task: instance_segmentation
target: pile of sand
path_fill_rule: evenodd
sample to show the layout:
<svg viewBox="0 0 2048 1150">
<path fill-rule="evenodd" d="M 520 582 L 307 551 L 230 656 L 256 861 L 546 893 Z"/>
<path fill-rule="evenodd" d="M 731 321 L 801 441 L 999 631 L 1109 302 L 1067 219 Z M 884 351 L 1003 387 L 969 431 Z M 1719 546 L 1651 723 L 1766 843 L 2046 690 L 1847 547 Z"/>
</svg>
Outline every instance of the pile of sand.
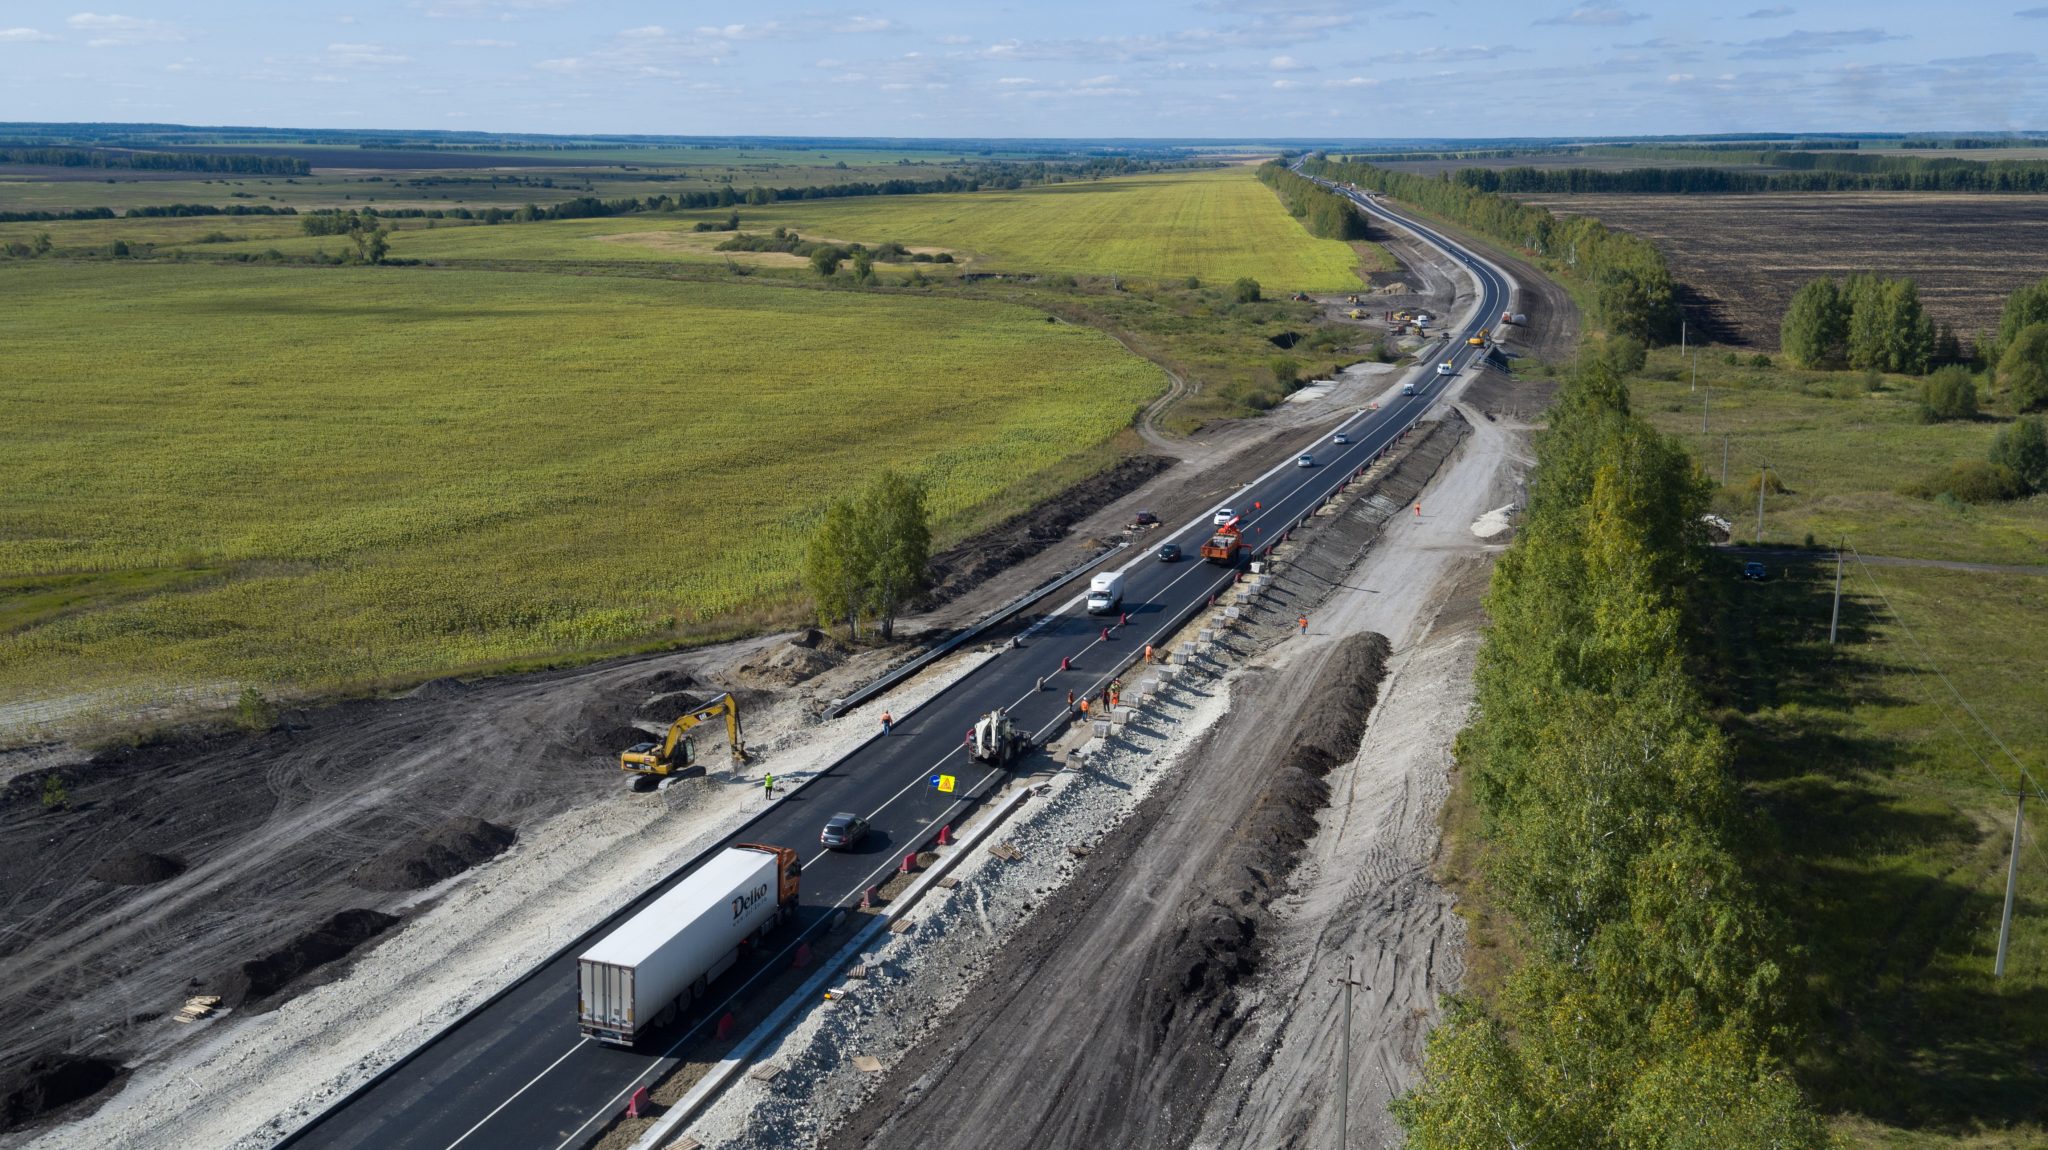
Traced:
<svg viewBox="0 0 2048 1150">
<path fill-rule="evenodd" d="M 123 849 L 103 858 L 88 871 L 89 876 L 103 882 L 120 885 L 148 885 L 168 880 L 182 873 L 187 868 L 183 862 L 170 857 L 133 849 Z"/>
</svg>

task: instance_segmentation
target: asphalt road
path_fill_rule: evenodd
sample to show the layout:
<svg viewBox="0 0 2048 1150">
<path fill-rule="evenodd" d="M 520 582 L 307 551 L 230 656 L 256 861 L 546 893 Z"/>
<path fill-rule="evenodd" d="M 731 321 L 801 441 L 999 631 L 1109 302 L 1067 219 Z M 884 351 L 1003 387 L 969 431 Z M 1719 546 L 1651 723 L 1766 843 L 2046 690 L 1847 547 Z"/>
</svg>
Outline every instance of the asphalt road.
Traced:
<svg viewBox="0 0 2048 1150">
<path fill-rule="evenodd" d="M 797 942 L 896 868 L 902 855 L 966 809 L 966 802 L 935 793 L 928 780 L 939 773 L 958 777 L 958 794 L 974 794 L 997 773 L 969 760 L 962 742 L 973 722 L 993 706 L 1007 707 L 1021 728 L 1041 739 L 1067 722 L 1066 692 L 1098 692 L 1125 658 L 1172 633 L 1190 611 L 1230 585 L 1235 573 L 1193 557 L 1212 528 L 1207 514 L 1192 523 L 1159 531 L 1126 567 L 1128 625 L 1085 614 L 1079 597 L 1054 609 L 1018 648 L 989 661 L 898 721 L 892 735 L 874 738 L 708 851 L 742 841 L 796 846 L 804 855 L 803 893 L 795 927 L 783 930 L 781 950 L 751 970 L 733 970 L 714 987 L 708 1006 L 630 1051 L 582 1039 L 577 1024 L 575 957 L 618 921 L 658 896 L 694 869 L 694 861 L 368 1085 L 347 1098 L 279 1145 L 406 1150 L 565 1150 L 591 1141 L 636 1087 L 658 1077 L 730 996 L 744 996 L 757 975 L 785 967 Z M 1418 392 L 1313 433 L 1230 500 L 1251 549 L 1274 540 L 1420 418 L 1452 378 L 1426 362 L 1410 377 Z M 1507 303 L 1507 286 L 1500 274 L 1430 231 L 1354 195 L 1361 209 L 1421 234 L 1452 254 L 1479 281 L 1479 302 L 1468 329 L 1452 334 L 1446 357 L 1462 372 L 1478 352 L 1463 340 L 1490 327 Z M 818 848 L 819 827 L 839 810 L 862 813 L 876 829 L 855 852 L 831 853 Z M 1189 559 L 1171 565 L 1154 559 L 1158 543 L 1177 542 Z M 1313 452 L 1316 467 L 1295 465 L 1302 451 Z M 1349 433 L 1348 446 L 1332 442 L 1337 430 Z"/>
</svg>

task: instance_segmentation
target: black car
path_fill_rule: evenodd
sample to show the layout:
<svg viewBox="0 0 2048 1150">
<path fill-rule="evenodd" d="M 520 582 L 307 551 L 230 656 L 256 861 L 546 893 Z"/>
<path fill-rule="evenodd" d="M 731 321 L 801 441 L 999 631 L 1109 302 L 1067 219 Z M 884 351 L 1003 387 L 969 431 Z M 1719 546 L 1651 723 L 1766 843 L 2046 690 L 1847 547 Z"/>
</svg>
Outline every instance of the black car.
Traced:
<svg viewBox="0 0 2048 1150">
<path fill-rule="evenodd" d="M 1744 564 L 1742 571 L 1742 578 L 1752 581 L 1765 581 L 1768 577 L 1767 568 L 1763 562 L 1752 561 Z"/>
<path fill-rule="evenodd" d="M 1180 547 L 1174 543 L 1165 543 L 1158 548 L 1157 557 L 1160 562 L 1178 562 L 1182 556 Z"/>
<path fill-rule="evenodd" d="M 821 832 L 820 843 L 826 847 L 836 849 L 851 849 L 862 841 L 869 832 L 869 823 L 855 814 L 843 812 L 830 817 Z"/>
<path fill-rule="evenodd" d="M 1158 525 L 1160 521 L 1156 513 L 1149 510 L 1139 510 L 1134 517 L 1133 527 L 1146 527 Z"/>
</svg>

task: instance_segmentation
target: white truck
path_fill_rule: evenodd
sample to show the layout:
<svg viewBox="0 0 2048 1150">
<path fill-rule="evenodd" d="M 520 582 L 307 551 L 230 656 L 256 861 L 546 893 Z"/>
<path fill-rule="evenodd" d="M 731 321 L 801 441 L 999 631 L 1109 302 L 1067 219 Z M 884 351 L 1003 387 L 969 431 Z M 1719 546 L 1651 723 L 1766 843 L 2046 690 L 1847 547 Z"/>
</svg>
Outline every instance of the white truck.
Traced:
<svg viewBox="0 0 2048 1150">
<path fill-rule="evenodd" d="M 1092 614 L 1109 614 L 1119 610 L 1123 602 L 1124 576 L 1121 572 L 1103 572 L 1093 576 L 1085 602 L 1087 613 Z"/>
<path fill-rule="evenodd" d="M 578 960 L 580 1032 L 601 1042 L 630 1047 L 650 1029 L 667 1025 L 796 907 L 801 864 L 794 849 L 756 844 L 740 844 L 724 850 L 592 946 Z"/>
</svg>

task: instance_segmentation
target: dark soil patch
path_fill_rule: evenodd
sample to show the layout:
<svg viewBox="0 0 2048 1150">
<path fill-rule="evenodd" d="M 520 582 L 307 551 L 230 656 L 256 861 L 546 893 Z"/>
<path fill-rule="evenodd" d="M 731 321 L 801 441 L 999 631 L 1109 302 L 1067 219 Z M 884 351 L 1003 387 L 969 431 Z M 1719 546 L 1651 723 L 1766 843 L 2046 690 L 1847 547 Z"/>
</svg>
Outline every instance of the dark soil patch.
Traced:
<svg viewBox="0 0 2048 1150">
<path fill-rule="evenodd" d="M 814 628 L 801 632 L 786 643 L 763 652 L 736 668 L 741 681 L 759 688 L 789 687 L 803 682 L 839 665 L 852 651 L 852 647 Z"/>
<path fill-rule="evenodd" d="M 111 1059 L 60 1053 L 37 1055 L 0 1077 L 0 1131 L 13 1129 L 69 1104 L 96 1094 L 122 1075 L 120 1063 Z"/>
<path fill-rule="evenodd" d="M 497 856 L 514 842 L 515 830 L 479 818 L 458 816 L 358 866 L 350 878 L 356 886 L 379 891 L 402 891 L 422 889 Z"/>
<path fill-rule="evenodd" d="M 1281 349 L 1292 349 L 1303 337 L 1299 332 L 1285 331 L 1268 337 L 1270 343 Z"/>
<path fill-rule="evenodd" d="M 235 1007 L 273 994 L 317 968 L 347 956 L 353 950 L 401 921 L 397 916 L 360 908 L 341 911 L 281 948 L 214 977 L 206 987 L 206 993 L 220 995 L 223 1007 Z"/>
<path fill-rule="evenodd" d="M 94 879 L 118 885 L 147 885 L 168 880 L 182 873 L 187 868 L 184 863 L 170 857 L 133 849 L 124 849 L 104 858 L 94 865 L 88 873 Z"/>
<path fill-rule="evenodd" d="M 933 584 L 918 607 L 926 611 L 951 600 L 992 575 L 1036 555 L 1065 538 L 1074 525 L 1105 504 L 1118 499 L 1175 464 L 1176 460 L 1155 454 L 1128 457 L 1102 473 L 933 557 L 930 567 Z"/>
</svg>

